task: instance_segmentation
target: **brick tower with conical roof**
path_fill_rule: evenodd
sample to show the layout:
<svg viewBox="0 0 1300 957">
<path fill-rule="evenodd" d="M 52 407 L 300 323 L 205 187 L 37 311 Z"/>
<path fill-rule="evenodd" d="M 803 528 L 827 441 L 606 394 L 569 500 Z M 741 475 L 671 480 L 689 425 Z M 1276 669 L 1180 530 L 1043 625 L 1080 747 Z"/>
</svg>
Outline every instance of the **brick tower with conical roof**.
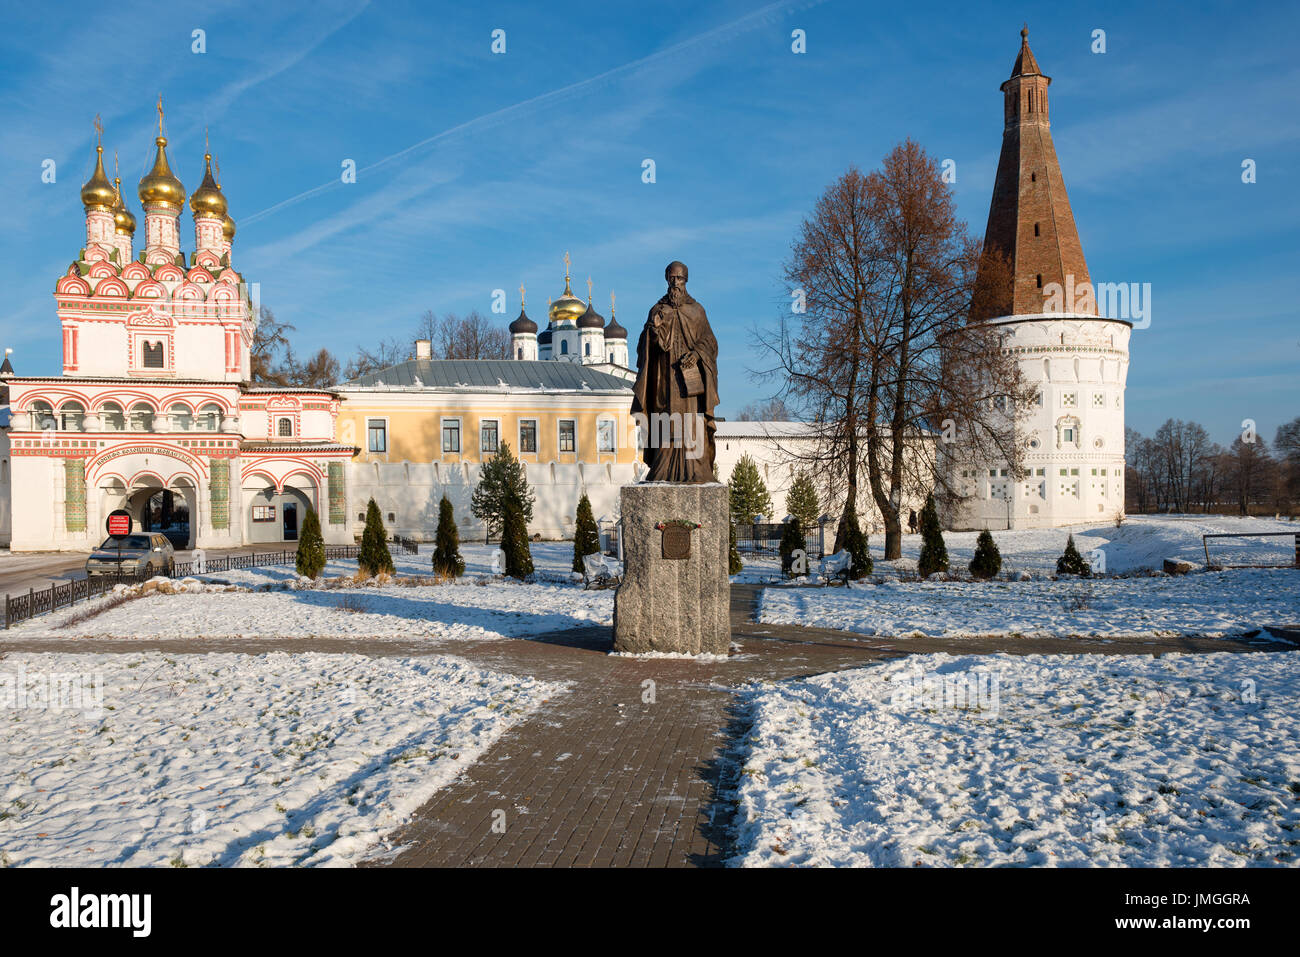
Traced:
<svg viewBox="0 0 1300 957">
<path fill-rule="evenodd" d="M 1024 381 L 1037 387 L 1037 395 L 1029 408 L 1015 409 L 1015 429 L 1023 449 L 1019 470 L 1004 462 L 972 461 L 961 442 L 946 448 L 947 469 L 961 500 L 948 519 L 954 529 L 1055 527 L 1113 520 L 1124 508 L 1124 402 L 1131 322 L 1100 316 L 1049 128 L 1048 89 L 1051 79 L 1042 73 L 1028 44 L 1026 28 L 1010 78 L 1000 85 L 1004 98 L 1003 142 L 990 208 L 980 273 L 992 295 L 978 297 L 971 319 L 995 324 L 1003 351 L 1017 359 Z M 1011 269 L 1010 287 L 998 258 L 1004 256 Z"/>
<path fill-rule="evenodd" d="M 1021 29 L 1022 44 L 1009 78 L 1000 86 L 1004 96 L 1004 124 L 1002 145 L 985 235 L 985 252 L 1003 255 L 1014 273 L 1009 314 L 1036 314 L 1044 312 L 1045 288 L 1054 283 L 1072 292 L 1079 284 L 1090 283 L 1088 270 L 1051 135 L 1048 89 L 1052 79 L 1042 73 L 1027 41 L 1028 28 Z M 1074 311 L 1096 315 L 1092 296 L 1082 297 Z"/>
</svg>

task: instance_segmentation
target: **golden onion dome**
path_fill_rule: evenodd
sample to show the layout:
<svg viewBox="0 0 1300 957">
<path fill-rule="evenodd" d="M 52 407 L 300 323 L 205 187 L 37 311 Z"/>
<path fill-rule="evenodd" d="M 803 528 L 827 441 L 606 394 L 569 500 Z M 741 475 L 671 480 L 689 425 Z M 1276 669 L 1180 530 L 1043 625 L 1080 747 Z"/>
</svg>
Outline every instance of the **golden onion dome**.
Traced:
<svg viewBox="0 0 1300 957">
<path fill-rule="evenodd" d="M 138 192 L 142 205 L 163 204 L 178 210 L 182 209 L 185 201 L 185 191 L 181 182 L 170 170 L 165 151 L 167 138 L 161 135 L 156 138 L 157 153 L 153 167 L 140 182 Z"/>
<path fill-rule="evenodd" d="M 103 147 L 100 145 L 96 147 L 97 156 L 95 168 L 91 178 L 84 184 L 81 190 L 81 200 L 87 212 L 93 208 L 111 210 L 115 204 L 117 198 L 113 187 L 106 176 L 103 165 Z"/>
<path fill-rule="evenodd" d="M 116 195 L 116 201 L 113 207 L 115 230 L 118 234 L 133 235 L 136 228 L 136 219 L 125 205 L 120 189 L 120 176 L 114 179 L 114 188 Z"/>
<path fill-rule="evenodd" d="M 588 305 L 571 292 L 569 279 L 567 275 L 563 294 L 552 302 L 548 311 L 549 318 L 552 324 L 566 321 L 576 322 L 585 312 Z"/>
<path fill-rule="evenodd" d="M 205 174 L 201 184 L 190 197 L 189 203 L 192 214 L 196 217 L 205 216 L 216 218 L 225 218 L 227 211 L 227 202 L 213 176 L 211 166 L 211 153 L 205 155 Z"/>
<path fill-rule="evenodd" d="M 236 223 L 227 213 L 223 219 L 223 236 L 226 242 L 232 242 L 236 233 Z"/>
</svg>

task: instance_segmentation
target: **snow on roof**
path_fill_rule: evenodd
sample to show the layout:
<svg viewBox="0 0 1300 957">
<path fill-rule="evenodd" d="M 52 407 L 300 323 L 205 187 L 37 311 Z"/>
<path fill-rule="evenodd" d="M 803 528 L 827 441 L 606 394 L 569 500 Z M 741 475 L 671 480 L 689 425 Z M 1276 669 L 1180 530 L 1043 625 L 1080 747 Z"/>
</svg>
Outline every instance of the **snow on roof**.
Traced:
<svg viewBox="0 0 1300 957">
<path fill-rule="evenodd" d="M 717 423 L 717 436 L 729 438 L 757 438 L 814 436 L 818 433 L 815 423 L 792 421 L 722 421 Z"/>
<path fill-rule="evenodd" d="M 347 391 L 383 387 L 386 383 L 397 389 L 421 388 L 430 390 L 579 391 L 630 392 L 631 384 L 622 379 L 577 363 L 541 360 L 446 360 L 412 359 L 344 383 L 340 388 Z"/>
</svg>

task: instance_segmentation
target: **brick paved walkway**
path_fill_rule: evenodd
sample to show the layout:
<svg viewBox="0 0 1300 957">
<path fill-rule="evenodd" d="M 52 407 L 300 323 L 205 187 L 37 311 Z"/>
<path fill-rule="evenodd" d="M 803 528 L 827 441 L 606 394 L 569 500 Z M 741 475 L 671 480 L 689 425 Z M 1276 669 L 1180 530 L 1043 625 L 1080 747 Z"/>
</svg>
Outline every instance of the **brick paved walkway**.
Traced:
<svg viewBox="0 0 1300 957">
<path fill-rule="evenodd" d="M 161 650 L 173 653 L 303 651 L 389 655 L 453 654 L 486 668 L 572 683 L 568 693 L 556 696 L 535 715 L 506 733 L 478 762 L 431 799 L 390 839 L 398 850 L 374 864 L 406 867 L 484 865 L 525 866 L 718 866 L 728 857 L 729 802 L 725 799 L 735 767 L 728 757 L 746 725 L 734 689 L 751 681 L 778 680 L 833 671 L 912 653 L 1056 653 L 1150 654 L 1177 651 L 1295 651 L 1296 645 L 1264 635 L 1252 640 L 1171 639 L 1127 640 L 1045 639 L 882 639 L 822 629 L 758 624 L 751 619 L 758 586 L 733 586 L 732 633 L 740 653 L 722 662 L 609 656 L 610 628 L 593 627 L 529 639 L 450 643 L 336 639 L 173 640 L 33 639 L 0 642 L 0 651 L 128 652 Z M 654 682 L 654 703 L 644 700 L 647 680 Z M 492 827 L 504 810 L 504 833 Z"/>
</svg>

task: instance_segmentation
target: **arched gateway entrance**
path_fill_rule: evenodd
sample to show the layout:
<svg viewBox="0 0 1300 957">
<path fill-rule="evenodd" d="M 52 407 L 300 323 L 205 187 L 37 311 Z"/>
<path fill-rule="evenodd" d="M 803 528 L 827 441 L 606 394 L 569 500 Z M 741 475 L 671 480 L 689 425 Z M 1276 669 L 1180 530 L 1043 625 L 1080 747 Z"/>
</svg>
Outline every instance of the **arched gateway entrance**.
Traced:
<svg viewBox="0 0 1300 957">
<path fill-rule="evenodd" d="M 134 516 L 138 516 L 138 527 L 144 532 L 158 532 L 164 534 L 176 549 L 189 549 L 192 544 L 192 533 L 191 511 L 184 489 L 145 489 L 135 492 L 131 497 L 128 508 Z"/>
<path fill-rule="evenodd" d="M 101 514 L 105 515 L 116 509 L 123 508 L 131 513 L 134 525 L 139 531 L 163 533 L 177 550 L 188 550 L 194 548 L 197 534 L 196 509 L 196 488 L 187 476 L 176 476 L 166 485 L 156 476 L 141 476 L 133 479 L 129 490 L 120 478 L 107 479 L 101 486 Z"/>
</svg>

